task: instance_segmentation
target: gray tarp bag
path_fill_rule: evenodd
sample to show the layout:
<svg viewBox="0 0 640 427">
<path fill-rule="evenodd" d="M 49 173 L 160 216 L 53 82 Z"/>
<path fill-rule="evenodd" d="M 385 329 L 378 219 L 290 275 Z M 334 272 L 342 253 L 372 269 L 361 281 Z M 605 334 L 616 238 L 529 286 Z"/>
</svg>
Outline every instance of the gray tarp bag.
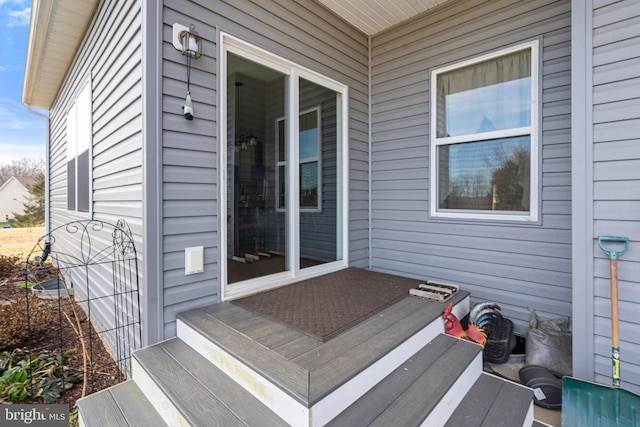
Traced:
<svg viewBox="0 0 640 427">
<path fill-rule="evenodd" d="M 526 347 L 525 364 L 542 366 L 553 372 L 563 376 L 572 374 L 572 338 L 570 328 L 570 322 L 569 318 L 565 317 L 544 321 L 539 319 L 535 311 L 529 308 L 531 318 L 528 332 L 526 338 Z"/>
</svg>

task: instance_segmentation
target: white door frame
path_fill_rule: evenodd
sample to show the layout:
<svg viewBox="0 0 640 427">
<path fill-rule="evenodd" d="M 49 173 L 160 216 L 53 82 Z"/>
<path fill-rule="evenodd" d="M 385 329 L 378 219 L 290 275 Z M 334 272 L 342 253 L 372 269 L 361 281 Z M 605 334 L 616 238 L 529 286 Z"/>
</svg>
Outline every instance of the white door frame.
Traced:
<svg viewBox="0 0 640 427">
<path fill-rule="evenodd" d="M 348 164 L 348 86 L 277 56 L 221 31 L 218 56 L 220 66 L 218 83 L 219 137 L 218 226 L 219 278 L 221 293 L 221 300 L 230 300 L 324 274 L 348 267 Z M 337 230 L 337 261 L 301 269 L 299 263 L 299 194 L 296 190 L 299 180 L 299 169 L 292 166 L 294 162 L 288 162 L 289 176 L 287 191 L 288 206 L 287 213 L 288 239 L 287 244 L 289 249 L 287 271 L 232 284 L 227 284 L 227 179 L 227 52 L 233 53 L 287 75 L 287 116 L 296 119 L 287 121 L 287 132 L 291 135 L 298 135 L 298 89 L 299 79 L 303 78 L 338 93 L 337 112 L 338 153 L 337 208 L 343 214 L 338 217 Z M 298 144 L 289 144 L 288 159 L 298 159 Z"/>
</svg>

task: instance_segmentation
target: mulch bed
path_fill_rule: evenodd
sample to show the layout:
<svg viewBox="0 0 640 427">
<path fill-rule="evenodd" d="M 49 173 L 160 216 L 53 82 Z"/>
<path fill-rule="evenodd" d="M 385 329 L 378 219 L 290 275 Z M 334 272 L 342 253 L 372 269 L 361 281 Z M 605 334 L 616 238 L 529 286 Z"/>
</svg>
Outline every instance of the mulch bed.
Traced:
<svg viewBox="0 0 640 427">
<path fill-rule="evenodd" d="M 86 382 L 86 395 L 117 384 L 125 379 L 117 367 L 111 355 L 105 348 L 81 307 L 72 298 L 64 298 L 60 300 L 42 300 L 32 295 L 28 298 L 30 328 L 32 332 L 30 339 L 27 333 L 27 292 L 13 284 L 25 281 L 24 272 L 17 272 L 0 278 L 0 351 L 11 351 L 15 349 L 26 348 L 33 352 L 46 351 L 56 355 L 62 351 L 65 356 L 64 364 L 73 372 L 79 372 Z M 61 396 L 56 403 L 68 403 L 70 408 L 74 408 L 76 400 L 83 396 L 83 383 L 75 385 Z M 39 282 L 55 277 L 55 272 L 48 266 L 30 269 L 29 281 Z M 78 331 L 86 338 L 92 333 L 90 353 L 90 364 L 84 365 L 83 349 Z M 89 352 L 88 338 L 85 339 L 86 351 Z M 0 403 L 9 404 L 13 402 L 0 399 Z M 39 398 L 31 403 L 43 403 Z"/>
</svg>

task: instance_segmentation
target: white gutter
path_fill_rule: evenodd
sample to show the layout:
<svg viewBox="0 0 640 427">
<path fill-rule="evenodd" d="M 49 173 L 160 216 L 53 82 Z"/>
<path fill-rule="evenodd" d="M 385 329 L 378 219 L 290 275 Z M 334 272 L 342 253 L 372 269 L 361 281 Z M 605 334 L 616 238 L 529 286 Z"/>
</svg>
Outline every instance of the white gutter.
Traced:
<svg viewBox="0 0 640 427">
<path fill-rule="evenodd" d="M 33 109 L 50 110 L 62 84 L 68 70 L 74 59 L 78 48 L 85 36 L 86 30 L 90 24 L 98 4 L 102 0 L 32 0 L 30 22 L 23 86 L 22 101 L 28 111 L 46 120 L 45 173 L 45 229 L 47 236 L 50 231 L 50 155 L 50 116 Z"/>
</svg>

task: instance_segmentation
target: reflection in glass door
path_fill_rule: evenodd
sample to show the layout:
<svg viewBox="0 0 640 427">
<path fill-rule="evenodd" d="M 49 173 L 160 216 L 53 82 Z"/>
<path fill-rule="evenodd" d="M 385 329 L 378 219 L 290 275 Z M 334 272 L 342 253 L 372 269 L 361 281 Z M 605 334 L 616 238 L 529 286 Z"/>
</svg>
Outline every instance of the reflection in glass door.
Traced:
<svg viewBox="0 0 640 427">
<path fill-rule="evenodd" d="M 277 132 L 269 117 L 282 117 L 285 112 L 285 75 L 229 52 L 227 59 L 227 248 L 227 283 L 234 283 L 269 275 L 287 270 L 287 255 L 285 214 L 277 209 L 275 192 L 276 178 L 275 136 Z"/>
<path fill-rule="evenodd" d="M 341 214 L 338 203 L 338 162 L 337 95 L 334 91 L 304 79 L 300 79 L 299 88 L 298 158 L 299 230 L 299 256 L 300 268 L 305 268 L 320 264 L 338 260 L 341 252 L 338 247 L 338 225 Z"/>
</svg>

